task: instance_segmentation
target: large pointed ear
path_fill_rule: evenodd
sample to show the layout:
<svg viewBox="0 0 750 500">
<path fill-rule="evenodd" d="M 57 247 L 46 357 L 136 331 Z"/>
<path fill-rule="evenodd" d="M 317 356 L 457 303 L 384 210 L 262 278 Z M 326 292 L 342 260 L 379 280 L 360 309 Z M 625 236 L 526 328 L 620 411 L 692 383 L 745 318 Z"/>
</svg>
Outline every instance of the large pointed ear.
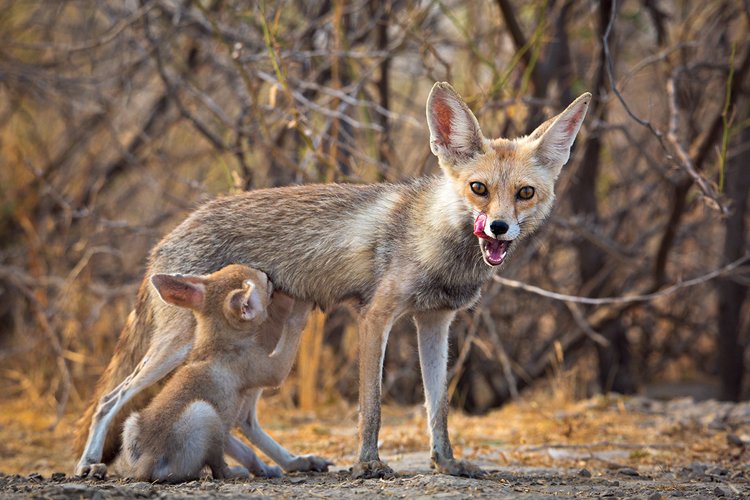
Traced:
<svg viewBox="0 0 750 500">
<path fill-rule="evenodd" d="M 242 289 L 233 293 L 229 301 L 229 306 L 235 315 L 244 321 L 248 321 L 252 320 L 262 313 L 264 309 L 263 303 L 260 299 L 256 284 L 249 279 L 244 281 Z"/>
<path fill-rule="evenodd" d="M 540 125 L 529 137 L 538 142 L 535 154 L 542 163 L 558 170 L 567 163 L 572 146 L 586 114 L 592 97 L 590 93 L 584 93 L 571 104 L 563 112 Z"/>
<path fill-rule="evenodd" d="M 152 284 L 162 299 L 169 304 L 194 310 L 200 310 L 204 304 L 205 296 L 205 279 L 199 276 L 188 276 L 176 274 L 154 274 L 151 279 Z"/>
<path fill-rule="evenodd" d="M 483 150 L 483 137 L 477 119 L 459 95 L 448 83 L 440 82 L 434 85 L 428 98 L 426 109 L 427 120 L 430 132 L 430 144 L 432 152 L 439 158 L 450 163 L 469 158 Z"/>
</svg>

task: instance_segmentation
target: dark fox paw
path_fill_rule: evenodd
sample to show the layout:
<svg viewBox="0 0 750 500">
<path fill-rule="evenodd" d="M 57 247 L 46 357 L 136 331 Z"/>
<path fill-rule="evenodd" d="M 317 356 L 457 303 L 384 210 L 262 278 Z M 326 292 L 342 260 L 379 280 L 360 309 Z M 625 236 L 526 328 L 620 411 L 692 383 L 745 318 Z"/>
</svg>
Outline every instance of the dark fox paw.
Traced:
<svg viewBox="0 0 750 500">
<path fill-rule="evenodd" d="M 374 461 L 360 462 L 354 465 L 351 470 L 353 479 L 364 479 L 381 478 L 390 479 L 396 477 L 396 473 L 385 463 L 379 460 L 372 460 Z"/>
<path fill-rule="evenodd" d="M 462 460 L 448 459 L 439 460 L 433 459 L 433 466 L 437 472 L 448 475 L 472 478 L 480 478 L 485 476 L 486 474 L 481 468 L 467 461 Z"/>
</svg>

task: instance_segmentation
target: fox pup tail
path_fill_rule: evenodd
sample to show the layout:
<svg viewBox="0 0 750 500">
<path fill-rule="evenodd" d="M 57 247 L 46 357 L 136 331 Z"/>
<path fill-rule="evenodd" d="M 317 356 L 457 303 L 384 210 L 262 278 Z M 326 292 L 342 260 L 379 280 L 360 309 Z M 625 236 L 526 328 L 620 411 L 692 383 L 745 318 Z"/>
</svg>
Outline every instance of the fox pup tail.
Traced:
<svg viewBox="0 0 750 500">
<path fill-rule="evenodd" d="M 113 390 L 132 372 L 146 353 L 150 343 L 153 330 L 153 315 L 151 309 L 147 280 L 143 280 L 139 290 L 135 309 L 130 315 L 120 335 L 113 355 L 105 371 L 98 380 L 92 397 L 85 411 L 76 424 L 74 446 L 76 454 L 80 456 L 84 448 L 91 423 L 101 397 Z M 124 419 L 132 411 L 143 407 L 152 396 L 154 391 L 145 390 L 135 397 L 120 411 L 113 421 L 105 442 L 102 459 L 103 463 L 110 463 L 117 457 L 121 444 L 121 431 Z"/>
</svg>

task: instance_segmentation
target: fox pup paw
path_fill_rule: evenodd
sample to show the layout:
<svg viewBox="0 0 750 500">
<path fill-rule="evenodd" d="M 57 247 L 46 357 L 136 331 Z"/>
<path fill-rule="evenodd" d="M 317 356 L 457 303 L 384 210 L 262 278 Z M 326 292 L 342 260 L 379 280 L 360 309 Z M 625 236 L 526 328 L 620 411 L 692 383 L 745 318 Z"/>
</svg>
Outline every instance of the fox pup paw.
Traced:
<svg viewBox="0 0 750 500">
<path fill-rule="evenodd" d="M 263 466 L 252 471 L 253 475 L 258 478 L 278 478 L 283 476 L 283 472 L 281 468 L 276 466 L 270 466 L 263 464 Z"/>
<path fill-rule="evenodd" d="M 324 458 L 312 455 L 302 455 L 297 457 L 284 467 L 286 472 L 327 472 L 330 465 L 331 467 L 334 463 Z"/>
<path fill-rule="evenodd" d="M 443 474 L 472 478 L 482 478 L 486 473 L 481 468 L 467 461 L 462 460 L 448 459 L 436 460 L 434 458 L 432 464 L 436 471 Z"/>
<path fill-rule="evenodd" d="M 225 479 L 244 479 L 249 478 L 250 474 L 246 468 L 242 466 L 236 466 L 234 467 L 227 467 L 224 476 Z"/>
<path fill-rule="evenodd" d="M 364 479 L 381 478 L 390 479 L 396 477 L 396 473 L 385 463 L 379 460 L 372 460 L 374 461 L 360 462 L 354 465 L 351 470 L 353 479 Z"/>
<path fill-rule="evenodd" d="M 102 463 L 90 463 L 82 461 L 76 466 L 74 473 L 76 475 L 74 476 L 83 478 L 85 477 L 99 479 L 104 479 L 107 474 L 107 468 L 106 464 Z"/>
</svg>

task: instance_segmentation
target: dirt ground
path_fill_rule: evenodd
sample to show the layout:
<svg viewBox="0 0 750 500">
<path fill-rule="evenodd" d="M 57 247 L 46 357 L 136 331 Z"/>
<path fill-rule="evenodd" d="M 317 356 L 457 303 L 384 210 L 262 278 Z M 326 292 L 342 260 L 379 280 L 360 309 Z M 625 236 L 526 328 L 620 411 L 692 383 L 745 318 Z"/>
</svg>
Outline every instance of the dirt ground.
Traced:
<svg viewBox="0 0 750 500">
<path fill-rule="evenodd" d="M 270 433 L 294 452 L 319 454 L 337 463 L 330 473 L 292 474 L 282 478 L 226 481 L 201 480 L 179 485 L 163 485 L 138 482 L 117 477 L 115 469 L 105 481 L 80 480 L 70 476 L 75 460 L 70 447 L 73 414 L 67 416 L 52 430 L 52 418 L 24 406 L 22 400 L 3 403 L 0 413 L 0 498 L 32 497 L 51 498 L 200 497 L 204 498 L 257 497 L 437 497 L 540 498 L 558 496 L 659 498 L 666 497 L 716 497 L 737 498 L 750 497 L 750 403 L 733 404 L 710 401 L 696 403 L 689 399 L 661 402 L 640 398 L 600 397 L 572 403 L 537 394 L 479 418 L 454 413 L 451 417 L 451 433 L 457 455 L 481 465 L 488 473 L 484 479 L 455 478 L 430 472 L 425 420 L 422 407 L 385 407 L 380 454 L 399 475 L 393 480 L 352 480 L 348 472 L 356 445 L 356 412 L 340 405 L 311 415 L 287 408 L 273 400 L 262 405 L 261 419 Z"/>
</svg>

